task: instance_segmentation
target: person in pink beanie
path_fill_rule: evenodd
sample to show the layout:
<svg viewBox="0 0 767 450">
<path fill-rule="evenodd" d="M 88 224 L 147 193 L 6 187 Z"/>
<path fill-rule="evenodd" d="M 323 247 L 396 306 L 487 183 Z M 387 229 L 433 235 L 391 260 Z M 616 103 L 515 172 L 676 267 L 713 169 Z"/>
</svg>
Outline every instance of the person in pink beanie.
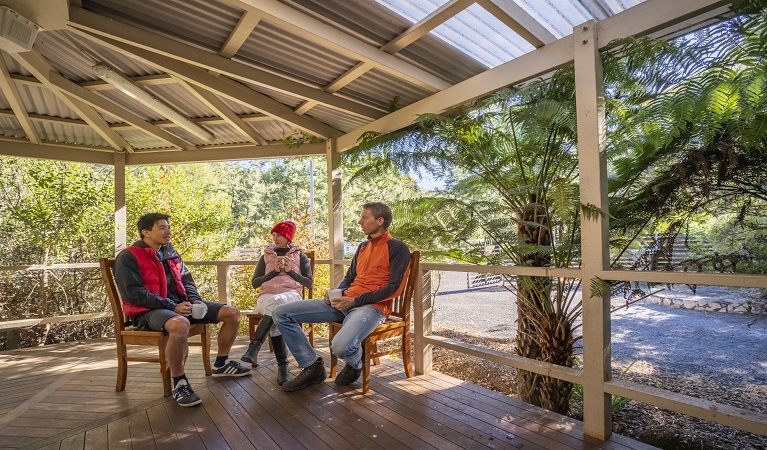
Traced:
<svg viewBox="0 0 767 450">
<path fill-rule="evenodd" d="M 240 359 L 257 367 L 257 355 L 264 341 L 269 334 L 278 365 L 278 384 L 283 385 L 289 377 L 286 345 L 278 329 L 273 326 L 272 311 L 280 305 L 302 299 L 302 287 L 311 287 L 313 279 L 309 258 L 302 252 L 300 246 L 292 242 L 296 231 L 296 224 L 290 220 L 276 223 L 271 231 L 273 244 L 266 247 L 259 261 L 252 279 L 252 287 L 261 289 L 257 302 L 256 310 L 262 317 L 247 350 Z"/>
</svg>

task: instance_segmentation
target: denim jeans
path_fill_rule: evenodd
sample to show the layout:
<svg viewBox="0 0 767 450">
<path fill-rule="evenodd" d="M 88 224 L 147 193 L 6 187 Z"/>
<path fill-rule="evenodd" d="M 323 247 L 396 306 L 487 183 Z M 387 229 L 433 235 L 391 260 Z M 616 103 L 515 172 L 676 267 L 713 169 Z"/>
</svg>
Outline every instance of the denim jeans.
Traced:
<svg viewBox="0 0 767 450">
<path fill-rule="evenodd" d="M 358 368 L 362 366 L 362 354 L 361 341 L 371 333 L 376 327 L 384 322 L 386 317 L 381 311 L 372 306 L 368 305 L 353 308 L 345 312 L 341 312 L 325 303 L 323 299 L 313 299 L 282 304 L 274 310 L 272 318 L 283 336 L 285 342 L 301 368 L 307 367 L 316 361 L 318 357 L 301 327 L 303 323 L 343 322 L 343 327 L 331 343 L 331 352 L 353 367 Z"/>
</svg>

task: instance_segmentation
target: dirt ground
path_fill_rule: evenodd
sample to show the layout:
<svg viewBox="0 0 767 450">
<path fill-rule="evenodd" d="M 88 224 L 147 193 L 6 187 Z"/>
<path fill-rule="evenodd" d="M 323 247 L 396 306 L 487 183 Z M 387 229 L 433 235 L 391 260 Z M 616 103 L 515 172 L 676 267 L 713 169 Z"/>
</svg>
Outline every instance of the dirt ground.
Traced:
<svg viewBox="0 0 767 450">
<path fill-rule="evenodd" d="M 712 316 L 708 313 L 700 313 L 692 319 L 677 310 L 667 312 L 654 306 L 636 309 L 624 316 L 614 316 L 614 339 L 613 376 L 626 380 L 767 414 L 767 382 L 764 350 L 764 331 L 767 318 L 749 318 L 727 314 Z M 633 401 L 629 401 L 613 414 L 613 431 L 662 448 L 672 449 L 731 450 L 767 450 L 767 437 L 739 431 L 734 429 Z M 500 288 L 466 289 L 465 280 L 453 276 L 435 300 L 436 312 L 434 334 L 501 351 L 514 352 L 515 310 L 497 307 L 499 298 L 507 295 Z M 513 368 L 436 347 L 434 354 L 434 370 L 513 396 L 515 373 Z M 582 420 L 580 401 L 572 400 L 570 416 Z M 732 343 L 726 340 L 733 336 L 722 334 L 722 328 L 732 328 L 743 335 Z M 697 357 L 696 352 L 703 353 L 707 351 L 712 353 L 711 359 Z M 691 338 L 704 348 L 698 351 L 693 344 L 685 345 Z M 739 322 L 754 322 L 756 326 L 744 327 Z M 488 309 L 488 315 L 478 314 L 478 310 Z M 483 307 L 483 303 L 488 301 L 497 306 Z M 654 347 L 655 341 L 663 347 Z"/>
</svg>

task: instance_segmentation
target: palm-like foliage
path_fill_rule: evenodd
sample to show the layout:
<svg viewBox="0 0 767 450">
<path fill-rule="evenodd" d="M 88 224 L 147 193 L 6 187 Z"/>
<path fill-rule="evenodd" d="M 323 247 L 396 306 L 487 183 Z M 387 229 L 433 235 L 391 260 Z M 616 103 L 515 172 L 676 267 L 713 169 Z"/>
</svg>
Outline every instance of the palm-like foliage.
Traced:
<svg viewBox="0 0 767 450">
<path fill-rule="evenodd" d="M 625 236 L 635 235 L 662 217 L 671 223 L 671 228 L 679 230 L 704 209 L 716 208 L 719 212 L 737 211 L 740 218 L 746 218 L 767 199 L 767 177 L 763 169 L 767 162 L 767 2 L 761 0 L 742 3 L 740 16 L 696 34 L 673 51 L 658 52 L 657 47 L 640 42 L 626 43 L 629 56 L 622 60 L 641 59 L 642 53 L 633 49 L 645 48 L 655 52 L 673 54 L 675 58 L 667 61 L 665 66 L 631 72 L 636 85 L 646 88 L 633 90 L 633 97 L 625 100 L 610 137 L 609 149 L 612 155 L 611 212 L 619 219 L 612 222 L 614 231 Z M 665 77 L 674 83 L 664 82 Z"/>
<path fill-rule="evenodd" d="M 395 204 L 398 235 L 432 256 L 437 254 L 465 262 L 512 263 L 535 266 L 569 266 L 577 257 L 577 156 L 574 151 L 575 124 L 572 91 L 562 90 L 559 96 L 552 95 L 549 82 L 538 82 L 521 89 L 507 89 L 477 104 L 473 109 L 452 116 L 422 115 L 414 126 L 387 136 L 367 135 L 356 152 L 347 153 L 347 161 L 359 163 L 361 155 L 378 157 L 358 171 L 352 179 L 391 166 L 404 171 L 425 170 L 439 174 L 460 174 L 449 190 Z M 516 289 L 520 320 L 518 328 L 518 349 L 523 356 L 565 365 L 572 364 L 575 323 L 581 309 L 573 294 L 577 285 L 571 280 L 553 280 L 543 277 L 519 277 Z M 525 372 L 520 374 L 519 395 L 528 401 L 562 412 L 567 412 L 571 384 Z M 486 244 L 500 245 L 500 254 L 486 255 Z"/>
<path fill-rule="evenodd" d="M 442 255 L 461 261 L 563 267 L 577 264 L 580 253 L 580 214 L 588 212 L 578 202 L 574 70 L 570 67 L 556 72 L 550 79 L 499 92 L 452 116 L 423 115 L 411 127 L 383 136 L 368 133 L 356 149 L 344 155 L 350 162 L 371 157 L 350 181 L 386 167 L 413 173 L 423 170 L 452 180 L 448 190 L 396 203 L 397 234 L 431 256 Z M 646 40 L 622 40 L 603 53 L 611 177 L 613 242 L 620 251 L 649 224 L 670 218 L 680 224 L 703 204 L 747 191 L 764 195 L 765 123 L 765 62 L 767 34 L 764 0 L 743 3 L 740 17 L 683 41 L 654 43 Z M 518 277 L 516 285 L 518 316 L 517 350 L 521 356 L 571 366 L 581 304 L 572 296 L 581 282 L 541 277 Z M 519 370 L 516 394 L 526 401 L 563 413 L 567 412 L 571 384 Z M 485 255 L 485 243 L 499 244 L 501 255 Z"/>
</svg>

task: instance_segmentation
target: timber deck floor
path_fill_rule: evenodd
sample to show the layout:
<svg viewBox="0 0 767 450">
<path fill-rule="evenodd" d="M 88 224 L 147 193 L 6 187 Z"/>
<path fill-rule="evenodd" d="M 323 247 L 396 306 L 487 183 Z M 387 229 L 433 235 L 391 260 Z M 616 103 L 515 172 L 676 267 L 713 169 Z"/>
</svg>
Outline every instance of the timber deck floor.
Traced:
<svg viewBox="0 0 767 450">
<path fill-rule="evenodd" d="M 243 378 L 205 378 L 197 346 L 191 348 L 186 370 L 191 383 L 204 402 L 198 407 L 182 408 L 170 397 L 163 397 L 158 364 L 129 363 L 127 390 L 115 392 L 116 366 L 114 343 L 109 338 L 0 352 L 0 449 L 153 449 L 157 448 L 202 449 L 480 449 L 629 449 L 644 450 L 654 448 L 617 434 L 605 442 L 583 435 L 582 423 L 437 372 L 406 379 L 400 359 L 383 358 L 381 366 L 372 368 L 371 393 L 362 396 L 360 382 L 347 387 L 336 386 L 331 379 L 296 393 L 283 393 L 276 383 L 276 363 L 266 349 L 261 352 L 262 365 Z M 245 339 L 239 338 L 231 354 L 238 356 L 245 350 Z M 320 342 L 317 347 L 329 366 L 326 343 Z"/>
</svg>

